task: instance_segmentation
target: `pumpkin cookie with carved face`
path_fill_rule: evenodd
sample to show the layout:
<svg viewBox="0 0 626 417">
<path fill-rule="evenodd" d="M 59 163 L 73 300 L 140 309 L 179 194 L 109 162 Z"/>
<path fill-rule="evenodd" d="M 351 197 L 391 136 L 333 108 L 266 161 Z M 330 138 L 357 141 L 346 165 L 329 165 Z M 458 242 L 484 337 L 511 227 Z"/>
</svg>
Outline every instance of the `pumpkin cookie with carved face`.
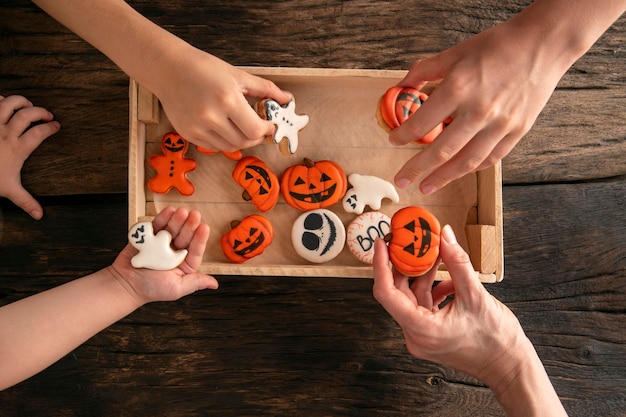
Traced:
<svg viewBox="0 0 626 417">
<path fill-rule="evenodd" d="M 382 97 L 379 103 L 376 114 L 379 125 L 389 132 L 398 127 L 417 111 L 428 97 L 426 93 L 420 91 L 414 88 L 408 87 L 395 86 L 388 89 Z M 444 123 L 439 124 L 423 137 L 415 140 L 416 142 L 425 144 L 432 143 L 439 134 L 443 131 Z"/>
<path fill-rule="evenodd" d="M 328 207 L 340 201 L 346 192 L 347 188 L 347 178 L 343 169 L 334 161 L 324 160 L 315 162 L 309 159 L 305 158 L 302 164 L 298 164 L 288 167 L 284 172 L 281 179 L 281 193 L 286 203 L 295 208 L 304 211 Z"/>
<path fill-rule="evenodd" d="M 269 220 L 262 216 L 257 214 L 253 214 L 244 218 L 240 221 L 235 221 L 231 223 L 231 229 L 221 237 L 221 247 L 226 257 L 231 261 L 237 263 L 242 263 L 256 256 L 261 255 L 268 246 L 273 242 L 274 230 Z"/>
<path fill-rule="evenodd" d="M 247 156 L 239 161 L 233 170 L 232 175 L 233 179 L 244 189 L 243 196 L 244 200 L 251 201 L 257 208 L 260 212 L 266 212 L 272 209 L 276 204 L 280 195 L 280 185 L 277 177 L 263 161 L 254 156 Z"/>
<path fill-rule="evenodd" d="M 408 276 L 421 276 L 430 270 L 438 259 L 441 228 L 439 222 L 435 216 L 424 208 L 416 206 L 409 206 L 398 211 L 392 216 L 390 232 L 384 239 L 388 242 L 389 256 L 390 260 L 396 270 Z"/>
</svg>

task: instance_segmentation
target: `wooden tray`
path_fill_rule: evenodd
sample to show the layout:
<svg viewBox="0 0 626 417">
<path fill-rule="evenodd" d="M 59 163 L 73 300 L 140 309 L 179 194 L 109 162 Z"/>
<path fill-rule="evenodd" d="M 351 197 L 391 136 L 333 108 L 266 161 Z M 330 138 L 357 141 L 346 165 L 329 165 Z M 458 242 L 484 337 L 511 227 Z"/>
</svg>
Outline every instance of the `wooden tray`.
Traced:
<svg viewBox="0 0 626 417">
<path fill-rule="evenodd" d="M 291 246 L 290 232 L 292 223 L 302 212 L 290 207 L 281 199 L 274 209 L 265 214 L 276 228 L 274 243 L 260 256 L 241 264 L 230 263 L 223 254 L 219 242 L 220 237 L 228 230 L 231 221 L 256 212 L 255 206 L 241 198 L 242 189 L 230 178 L 235 163 L 220 154 L 210 156 L 201 154 L 191 144 L 186 156 L 198 161 L 198 168 L 187 175 L 197 188 L 193 196 L 183 197 L 175 189 L 166 194 L 155 194 L 147 189 L 146 182 L 156 174 L 146 161 L 150 155 L 161 154 L 160 142 L 163 135 L 173 129 L 154 95 L 131 80 L 130 97 L 129 225 L 154 215 L 167 205 L 200 210 L 204 221 L 212 228 L 201 268 L 201 272 L 218 275 L 252 275 L 322 277 L 372 277 L 372 267 L 355 259 L 346 247 L 335 260 L 322 264 L 312 264 L 299 257 Z M 375 116 L 377 103 L 381 95 L 405 75 L 405 71 L 273 68 L 242 68 L 252 73 L 271 80 L 280 87 L 293 93 L 296 100 L 296 113 L 309 115 L 310 122 L 300 133 L 300 144 L 295 156 L 283 156 L 276 145 L 267 143 L 244 151 L 244 155 L 256 155 L 267 163 L 279 177 L 286 167 L 301 162 L 304 156 L 314 160 L 331 159 L 341 164 L 347 175 L 354 172 L 378 176 L 392 182 L 397 169 L 418 151 L 420 144 L 394 148 L 388 142 L 388 135 L 377 123 Z M 399 191 L 400 203 L 396 205 L 385 199 L 381 211 L 391 216 L 396 210 L 409 205 L 420 205 L 429 209 L 441 222 L 452 226 L 461 244 L 470 254 L 474 266 L 483 282 L 496 282 L 503 278 L 501 167 L 497 165 L 479 173 L 466 175 L 431 196 L 423 196 L 413 187 Z M 344 212 L 340 202 L 330 208 L 347 224 L 356 216 Z M 443 265 L 437 275 L 438 280 L 450 279 Z"/>
</svg>

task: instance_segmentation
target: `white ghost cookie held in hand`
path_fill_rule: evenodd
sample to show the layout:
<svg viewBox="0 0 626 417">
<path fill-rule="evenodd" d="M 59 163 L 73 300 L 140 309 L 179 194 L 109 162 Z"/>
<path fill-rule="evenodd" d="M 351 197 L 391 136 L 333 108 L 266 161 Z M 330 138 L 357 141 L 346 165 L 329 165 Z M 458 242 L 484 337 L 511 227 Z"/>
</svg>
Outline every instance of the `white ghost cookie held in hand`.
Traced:
<svg viewBox="0 0 626 417">
<path fill-rule="evenodd" d="M 383 198 L 387 198 L 395 203 L 399 203 L 400 199 L 396 189 L 393 184 L 385 180 L 375 176 L 368 176 L 354 173 L 349 175 L 348 180 L 352 187 L 348 189 L 342 202 L 344 210 L 348 213 L 362 214 L 367 205 L 373 210 L 380 210 Z"/>
<path fill-rule="evenodd" d="M 280 152 L 286 155 L 291 155 L 296 152 L 298 145 L 298 132 L 308 124 L 309 118 L 307 115 L 299 115 L 295 113 L 295 102 L 293 99 L 284 107 L 274 100 L 270 99 L 260 100 L 256 105 L 256 110 L 260 117 L 273 123 L 276 127 L 276 131 L 273 137 L 273 142 L 279 145 Z"/>
<path fill-rule="evenodd" d="M 140 222 L 131 227 L 128 233 L 128 242 L 140 252 L 131 259 L 132 266 L 136 268 L 144 268 L 156 270 L 170 270 L 179 266 L 185 259 L 188 252 L 186 249 L 176 251 L 170 246 L 172 237 L 170 233 L 166 230 L 161 230 L 155 236 L 152 224 L 150 221 Z"/>
</svg>

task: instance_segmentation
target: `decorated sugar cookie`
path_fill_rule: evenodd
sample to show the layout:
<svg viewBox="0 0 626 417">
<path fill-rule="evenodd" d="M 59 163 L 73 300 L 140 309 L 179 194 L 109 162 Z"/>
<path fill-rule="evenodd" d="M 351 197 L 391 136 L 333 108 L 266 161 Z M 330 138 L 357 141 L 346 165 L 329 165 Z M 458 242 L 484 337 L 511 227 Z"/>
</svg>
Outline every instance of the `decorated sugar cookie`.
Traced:
<svg viewBox="0 0 626 417">
<path fill-rule="evenodd" d="M 424 274 L 432 268 L 439 256 L 440 226 L 439 222 L 435 216 L 424 208 L 416 206 L 409 206 L 398 211 L 392 216 L 390 233 L 386 238 L 389 244 L 389 253 L 390 261 L 397 270 L 408 276 L 419 276 Z"/>
<path fill-rule="evenodd" d="M 345 228 L 339 217 L 331 211 L 326 209 L 316 209 L 302 214 L 297 218 L 292 227 L 292 243 L 297 253 L 304 259 L 314 263 L 320 263 L 327 262 L 335 258 L 342 251 L 346 239 Z"/>
<path fill-rule="evenodd" d="M 222 151 L 215 151 L 205 148 L 198 146 L 196 148 L 198 152 L 208 155 L 215 155 L 219 153 L 221 153 L 227 158 L 231 160 L 237 161 L 242 159 L 243 155 L 240 149 L 232 152 Z"/>
<path fill-rule="evenodd" d="M 388 132 L 398 127 L 408 119 L 423 103 L 428 98 L 427 94 L 411 87 L 393 86 L 387 90 L 380 101 L 377 116 L 379 120 L 379 124 Z M 443 130 L 444 124 L 440 123 L 423 137 L 416 140 L 419 143 L 432 143 L 435 139 Z"/>
<path fill-rule="evenodd" d="M 286 203 L 295 208 L 303 211 L 328 207 L 341 200 L 345 193 L 347 188 L 347 179 L 343 170 L 338 164 L 332 161 L 325 160 L 315 162 L 307 158 L 305 158 L 302 164 L 298 164 L 288 167 L 284 172 L 281 179 L 281 193 Z"/>
<path fill-rule="evenodd" d="M 379 210 L 382 205 L 382 200 L 386 198 L 397 204 L 400 200 L 397 190 L 392 183 L 375 176 L 366 176 L 354 173 L 347 178 L 352 187 L 346 193 L 343 200 L 343 207 L 346 212 L 351 213 L 362 214 L 367 205 L 374 210 Z"/>
<path fill-rule="evenodd" d="M 131 227 L 128 233 L 128 237 L 129 243 L 139 251 L 131 260 L 132 266 L 136 268 L 146 268 L 156 270 L 170 270 L 176 268 L 184 261 L 187 254 L 187 250 L 173 250 L 171 246 L 172 235 L 166 230 L 161 230 L 155 236 L 154 232 L 152 222 L 151 221 L 140 222 Z"/>
<path fill-rule="evenodd" d="M 256 111 L 260 116 L 276 125 L 276 131 L 273 137 L 273 142 L 279 145 L 280 152 L 286 155 L 291 155 L 295 153 L 298 147 L 298 132 L 308 124 L 309 118 L 307 115 L 299 115 L 295 113 L 295 102 L 293 99 L 284 107 L 271 98 L 259 101 L 256 105 Z"/>
<path fill-rule="evenodd" d="M 148 188 L 156 193 L 164 194 L 174 188 L 181 194 L 188 197 L 194 193 L 195 187 L 187 177 L 187 173 L 196 169 L 197 165 L 195 160 L 190 158 L 186 158 L 185 154 L 188 148 L 188 142 L 175 132 L 169 132 L 162 139 L 161 145 L 163 154 L 150 156 L 149 163 L 156 171 L 156 176 L 151 179 L 148 183 Z"/>
<path fill-rule="evenodd" d="M 354 256 L 363 263 L 373 264 L 374 244 L 376 238 L 384 238 L 390 231 L 390 227 L 391 218 L 383 213 L 375 211 L 364 213 L 360 215 L 348 225 L 346 235 L 346 245 Z"/>
<path fill-rule="evenodd" d="M 276 204 L 280 195 L 280 185 L 277 177 L 262 160 L 254 156 L 247 156 L 239 161 L 233 170 L 232 175 L 233 179 L 244 189 L 243 198 L 253 203 L 259 211 L 266 212 L 272 209 Z"/>
<path fill-rule="evenodd" d="M 261 255 L 264 251 L 273 241 L 274 231 L 272 225 L 269 220 L 262 216 L 257 214 L 252 214 L 239 221 L 231 222 L 231 230 L 222 236 L 220 241 L 222 249 L 226 257 L 231 261 L 237 263 L 242 263 L 256 256 Z"/>
</svg>

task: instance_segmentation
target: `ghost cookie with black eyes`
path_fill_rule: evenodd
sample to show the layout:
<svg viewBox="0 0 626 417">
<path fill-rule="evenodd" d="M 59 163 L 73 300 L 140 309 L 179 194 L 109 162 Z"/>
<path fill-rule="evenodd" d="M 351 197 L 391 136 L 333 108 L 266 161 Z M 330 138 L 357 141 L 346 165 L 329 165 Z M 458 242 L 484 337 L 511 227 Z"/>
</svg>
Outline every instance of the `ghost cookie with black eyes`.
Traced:
<svg viewBox="0 0 626 417">
<path fill-rule="evenodd" d="M 378 210 L 381 208 L 383 199 L 389 199 L 395 203 L 399 203 L 400 199 L 398 193 L 393 184 L 379 177 L 353 173 L 348 177 L 348 181 L 352 187 L 347 192 L 344 197 L 342 202 L 344 210 L 348 213 L 362 214 L 367 205 L 373 210 Z"/>
<path fill-rule="evenodd" d="M 186 249 L 180 250 L 174 250 L 171 246 L 172 235 L 166 230 L 162 230 L 155 234 L 151 221 L 144 221 L 136 224 L 131 227 L 128 233 L 128 237 L 129 243 L 139 251 L 131 260 L 131 263 L 134 268 L 144 268 L 156 270 L 170 270 L 179 266 L 185 259 L 188 252 Z"/>
<path fill-rule="evenodd" d="M 295 250 L 301 257 L 308 261 L 315 263 L 322 263 L 327 262 L 335 258 L 342 250 L 344 246 L 346 238 L 345 228 L 341 220 L 336 214 L 329 210 L 325 209 L 318 209 L 302 213 L 292 225 L 292 243 Z"/>
<path fill-rule="evenodd" d="M 287 105 L 282 106 L 276 101 L 272 99 L 265 99 L 256 103 L 255 110 L 260 117 L 271 122 L 276 126 L 276 130 L 274 134 L 271 138 L 272 142 L 279 145 L 279 150 L 286 156 L 292 155 L 297 151 L 299 141 L 298 132 L 308 124 L 309 118 L 307 115 L 300 115 L 295 113 L 295 101 L 292 99 Z"/>
</svg>

